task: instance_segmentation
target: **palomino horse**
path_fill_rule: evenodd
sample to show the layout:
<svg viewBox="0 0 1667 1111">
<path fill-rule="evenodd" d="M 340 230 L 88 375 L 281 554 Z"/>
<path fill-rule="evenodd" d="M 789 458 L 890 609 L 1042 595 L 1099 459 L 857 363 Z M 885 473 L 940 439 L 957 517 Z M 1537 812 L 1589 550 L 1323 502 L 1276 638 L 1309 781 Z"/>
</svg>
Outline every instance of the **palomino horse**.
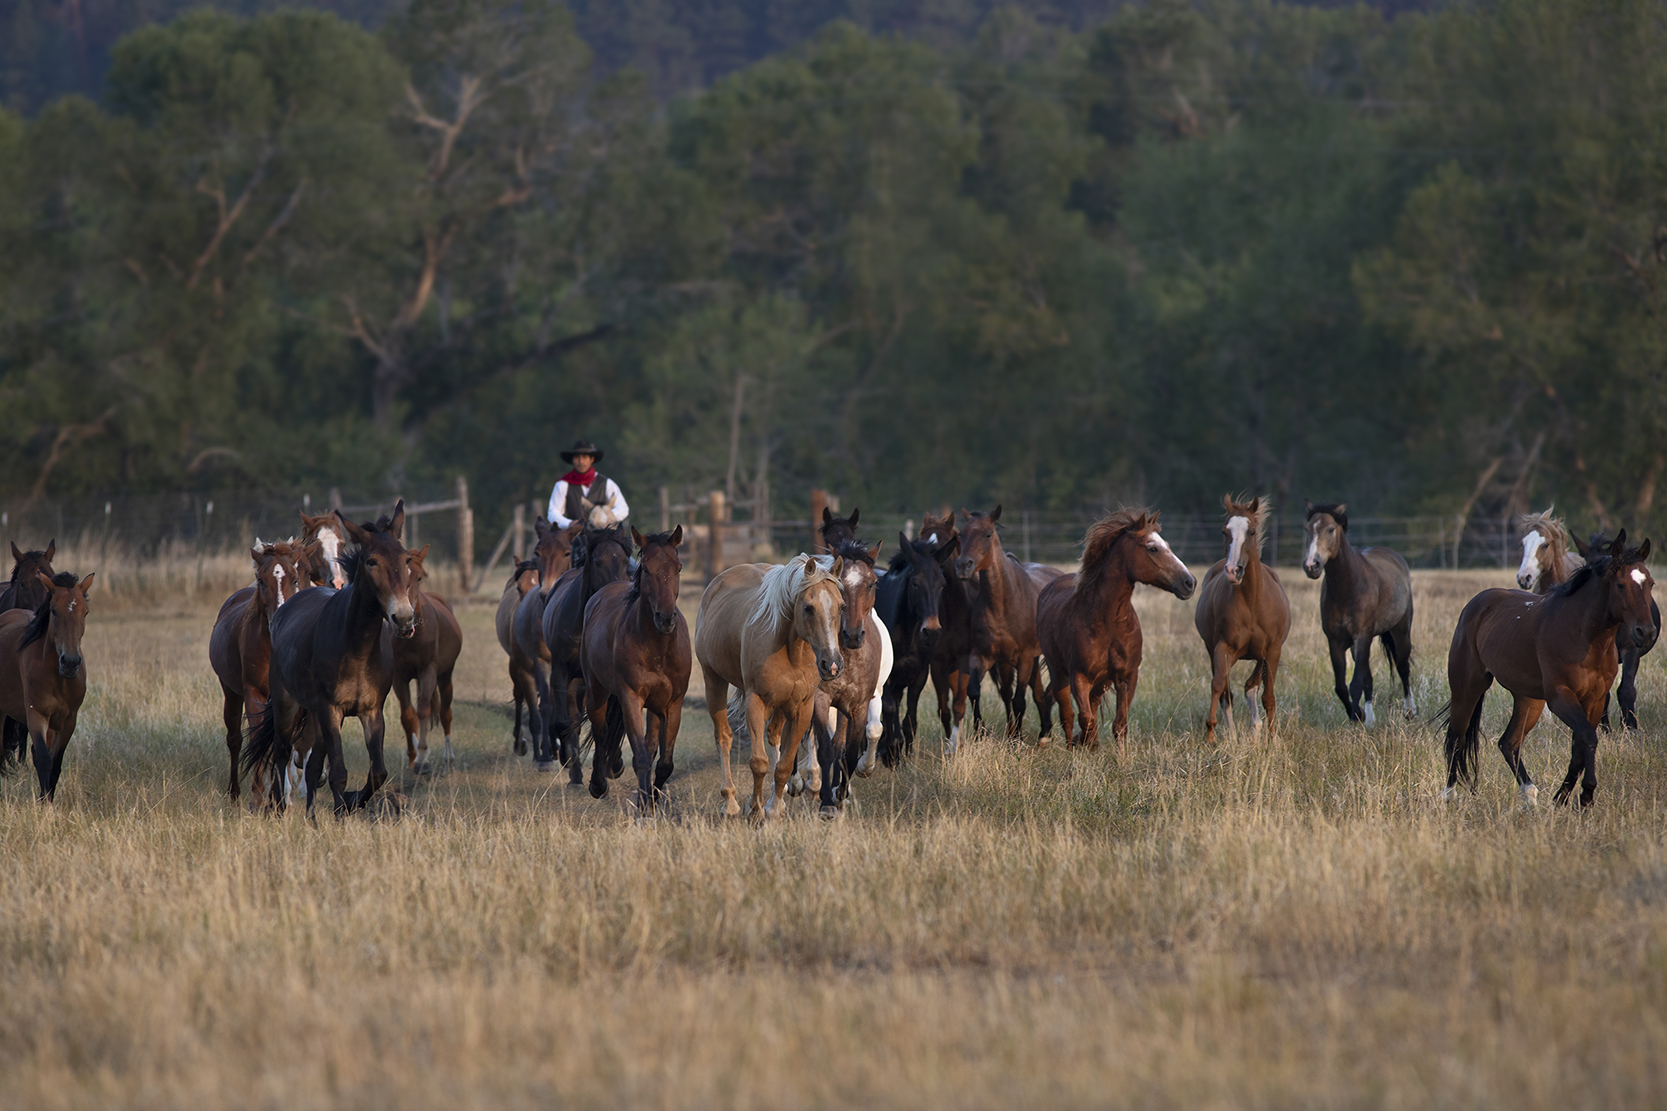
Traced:
<svg viewBox="0 0 1667 1111">
<path fill-rule="evenodd" d="M 945 578 L 940 614 L 941 628 L 932 657 L 930 668 L 942 729 L 942 748 L 949 754 L 956 752 L 967 703 L 967 660 L 970 648 L 970 614 L 975 587 L 963 581 L 953 569 L 960 552 L 960 536 L 955 527 L 953 511 L 946 509 L 941 518 L 925 513 L 920 540 L 930 546 Z M 975 723 L 981 719 L 979 708 L 974 705 Z"/>
<path fill-rule="evenodd" d="M 674 769 L 673 753 L 680 726 L 682 704 L 692 671 L 691 643 L 687 623 L 677 606 L 682 566 L 676 550 L 683 540 L 679 525 L 670 532 L 643 537 L 634 527 L 630 533 L 641 554 L 632 580 L 604 585 L 589 602 L 585 616 L 581 660 L 586 686 L 587 714 L 595 744 L 589 791 L 596 799 L 606 796 L 609 770 L 623 765 L 619 750 L 622 738 L 629 736 L 638 789 L 636 799 L 639 813 L 651 813 Z"/>
<path fill-rule="evenodd" d="M 271 652 L 270 617 L 308 583 L 301 568 L 309 566 L 319 544 L 316 540 L 305 546 L 292 541 L 264 544 L 257 538 L 251 552 L 255 575 L 255 583 L 237 590 L 223 603 L 210 636 L 209 660 L 223 690 L 223 715 L 230 766 L 227 795 L 235 801 L 240 795 L 240 758 L 246 721 L 251 731 L 268 701 Z M 264 798 L 265 787 L 259 778 L 252 786 L 258 800 Z"/>
<path fill-rule="evenodd" d="M 1617 646 L 1620 662 L 1620 684 L 1617 694 L 1622 713 L 1623 727 L 1629 729 L 1639 728 L 1636 713 L 1636 678 L 1642 657 L 1654 649 L 1655 639 L 1643 644 L 1636 642 L 1621 631 L 1617 631 Z M 1610 542 L 1604 532 L 1593 534 L 1590 545 L 1581 543 L 1577 537 L 1574 541 L 1583 561 L 1590 561 L 1609 547 Z M 1652 597 L 1650 605 L 1653 624 L 1658 638 L 1661 627 L 1661 617 L 1659 607 Z M 1607 698 L 1600 726 L 1607 732 L 1610 727 Z"/>
<path fill-rule="evenodd" d="M 55 552 L 55 538 L 44 551 L 20 551 L 15 542 L 10 546 L 14 557 L 14 566 L 9 582 L 0 592 L 0 612 L 18 609 L 34 612 L 46 596 L 46 590 L 41 584 L 39 576 L 43 575 L 49 580 L 55 576 L 50 562 Z"/>
<path fill-rule="evenodd" d="M 1261 727 L 1253 691 L 1259 685 L 1270 735 L 1274 729 L 1275 699 L 1274 688 L 1281 652 L 1292 622 L 1288 598 L 1275 571 L 1261 563 L 1262 520 L 1272 507 L 1261 507 L 1260 497 L 1245 505 L 1223 497 L 1228 520 L 1224 528 L 1228 554 L 1206 571 L 1195 612 L 1195 625 L 1202 638 L 1213 669 L 1210 704 L 1206 720 L 1206 740 L 1214 742 L 1218 704 L 1225 709 L 1230 733 L 1234 730 L 1229 671 L 1240 660 L 1249 658 L 1256 663 L 1244 687 L 1254 732 Z"/>
<path fill-rule="evenodd" d="M 706 702 L 720 753 L 726 817 L 740 814 L 729 758 L 733 739 L 727 712 L 729 687 L 740 688 L 750 737 L 753 780 L 751 819 L 756 823 L 779 813 L 787 781 L 795 765 L 798 746 L 810 724 L 816 690 L 822 681 L 836 679 L 844 665 L 839 646 L 842 560 L 835 558 L 830 567 L 802 554 L 784 565 L 741 564 L 721 572 L 705 587 L 699 609 L 693 646 L 703 674 Z M 762 785 L 772 764 L 766 745 L 779 750 L 785 738 L 787 748 L 776 763 L 774 792 L 766 805 Z"/>
<path fill-rule="evenodd" d="M 50 579 L 39 575 L 46 596 L 33 613 L 13 609 L 0 615 L 0 679 L 0 717 L 22 724 L 30 737 L 40 801 L 52 801 L 61 773 L 64 754 L 72 737 L 86 688 L 86 675 L 80 646 L 89 610 L 88 593 L 94 576 L 90 574 L 78 583 L 72 574 L 60 573 Z M 5 771 L 14 753 L 9 746 L 0 751 L 0 771 Z"/>
<path fill-rule="evenodd" d="M 929 541 L 913 541 L 899 533 L 899 549 L 877 587 L 875 613 L 889 630 L 895 662 L 882 694 L 882 733 L 879 756 L 888 767 L 895 766 L 904 751 L 911 750 L 918 725 L 918 701 L 926 683 L 941 629 L 941 611 L 946 580 Z M 906 715 L 899 718 L 899 707 L 906 698 Z"/>
<path fill-rule="evenodd" d="M 1043 589 L 1038 600 L 1037 624 L 1041 648 L 1049 667 L 1049 694 L 1058 704 L 1061 723 L 1069 730 L 1075 700 L 1077 731 L 1068 744 L 1098 749 L 1098 706 L 1108 686 L 1117 692 L 1113 731 L 1120 761 L 1125 753 L 1128 716 L 1138 682 L 1143 646 L 1141 627 L 1132 599 L 1135 583 L 1145 583 L 1170 592 L 1184 600 L 1192 595 L 1197 582 L 1161 536 L 1158 515 L 1145 509 L 1122 509 L 1091 526 L 1086 533 L 1080 572 L 1060 576 Z M 1045 745 L 1049 734 L 1045 730 L 1039 740 Z"/>
<path fill-rule="evenodd" d="M 610 583 L 628 580 L 631 575 L 631 542 L 625 525 L 599 529 L 586 525 L 576 548 L 583 558 L 557 580 L 542 613 L 542 633 L 549 652 L 548 680 L 540 693 L 541 716 L 546 732 L 539 739 L 539 765 L 542 771 L 554 755 L 568 771 L 572 786 L 584 782 L 579 740 L 584 678 L 581 651 L 586 606 L 598 590 Z M 623 767 L 610 768 L 616 775 Z"/>
<path fill-rule="evenodd" d="M 1554 516 L 1554 506 L 1540 513 L 1523 513 L 1518 520 L 1523 531 L 1522 542 L 1523 554 L 1516 577 L 1519 589 L 1538 594 L 1545 594 L 1570 578 L 1577 569 L 1585 565 L 1583 556 L 1569 552 L 1568 547 L 1572 539 L 1561 519 Z"/>
<path fill-rule="evenodd" d="M 309 558 L 306 570 L 314 585 L 328 585 L 339 591 L 347 582 L 343 554 L 349 536 L 335 512 L 314 516 L 309 515 L 304 511 L 298 511 L 303 523 L 302 544 L 310 548 L 316 540 L 318 546 Z"/>
<path fill-rule="evenodd" d="M 1571 757 L 1566 776 L 1553 798 L 1566 803 L 1578 778 L 1582 782 L 1581 805 L 1591 805 L 1596 787 L 1596 728 L 1618 669 L 1617 631 L 1641 647 L 1656 637 L 1651 611 L 1653 581 L 1646 566 L 1651 542 L 1634 549 L 1626 548 L 1624 530 L 1607 549 L 1546 596 L 1495 588 L 1478 593 L 1461 612 L 1449 651 L 1448 671 L 1451 699 L 1444 712 L 1449 773 L 1443 799 L 1451 798 L 1460 779 L 1475 787 L 1484 694 L 1496 679 L 1513 696 L 1513 712 L 1498 746 L 1515 776 L 1524 805 L 1534 804 L 1538 792 L 1521 759 L 1521 743 L 1547 707 L 1572 730 Z"/>
<path fill-rule="evenodd" d="M 272 655 L 269 702 L 249 740 L 244 766 L 252 769 L 287 768 L 293 751 L 306 752 L 305 776 L 307 808 L 310 816 L 327 761 L 336 814 L 364 807 L 387 777 L 383 754 L 385 730 L 384 707 L 394 676 L 393 635 L 408 639 L 416 632 L 416 612 L 411 600 L 410 566 L 414 556 L 403 547 L 404 500 L 397 502 L 392 516 L 365 527 L 339 517 L 348 538 L 357 546 L 344 560 L 348 584 L 339 591 L 321 587 L 300 592 L 271 617 Z M 348 715 L 360 719 L 371 766 L 362 790 L 346 793 L 347 771 L 342 748 L 341 725 Z"/>
<path fill-rule="evenodd" d="M 992 666 L 1007 715 L 1007 735 L 1017 736 L 1022 728 L 1025 711 L 1024 691 L 1028 684 L 1037 703 L 1041 736 L 1051 731 L 1051 706 L 1043 699 L 1037 627 L 1037 598 L 1040 590 L 1064 574 L 1058 569 L 1035 563 L 1022 564 L 1003 550 L 998 527 L 1002 509 L 999 504 L 989 515 L 962 510 L 965 527 L 960 538 L 960 554 L 954 566 L 960 580 L 977 584 L 970 607 L 970 642 L 967 660 L 969 692 L 974 701 L 976 723 L 979 719 L 977 704 L 983 673 Z"/>
<path fill-rule="evenodd" d="M 462 636 L 459 623 L 444 598 L 420 588 L 427 575 L 425 561 L 429 545 L 411 555 L 410 595 L 416 616 L 416 631 L 411 637 L 394 640 L 394 691 L 401 709 L 401 723 L 407 742 L 408 768 L 418 776 L 430 774 L 428 735 L 433 717 L 438 714 L 444 733 L 443 765 L 449 769 L 454 759 L 452 729 L 453 671 L 461 651 Z M 417 682 L 417 694 L 414 705 L 410 697 L 410 682 Z"/>
<path fill-rule="evenodd" d="M 527 560 L 518 563 L 505 585 L 495 616 L 495 629 L 499 642 L 509 659 L 509 671 L 514 707 L 513 751 L 517 755 L 525 755 L 528 750 L 526 737 L 522 729 L 524 707 L 530 726 L 533 706 L 537 696 L 533 665 L 519 649 L 514 633 L 515 610 L 527 594 L 536 591 L 540 581 L 537 561 Z"/>
<path fill-rule="evenodd" d="M 541 771 L 552 770 L 556 765 L 544 742 L 549 730 L 548 708 L 546 704 L 550 655 L 544 636 L 543 618 L 544 610 L 557 583 L 582 557 L 582 536 L 585 526 L 577 520 L 566 530 L 552 528 L 541 516 L 535 523 L 538 539 L 532 556 L 539 568 L 539 589 L 524 594 L 515 612 L 512 628 L 516 647 L 532 673 L 536 697 L 531 714 L 530 728 L 533 740 L 533 754 Z"/>
<path fill-rule="evenodd" d="M 1401 681 L 1408 715 L 1416 712 L 1410 688 L 1411 627 L 1414 614 L 1409 567 L 1398 553 L 1383 547 L 1356 549 L 1348 542 L 1346 504 L 1322 505 L 1306 502 L 1306 552 L 1303 567 L 1310 580 L 1325 576 L 1321 589 L 1321 626 L 1327 638 L 1337 694 L 1350 720 L 1374 725 L 1370 648 L 1374 638 L 1380 638 Z M 1355 671 L 1352 683 L 1346 681 L 1347 653 L 1353 651 Z"/>
</svg>

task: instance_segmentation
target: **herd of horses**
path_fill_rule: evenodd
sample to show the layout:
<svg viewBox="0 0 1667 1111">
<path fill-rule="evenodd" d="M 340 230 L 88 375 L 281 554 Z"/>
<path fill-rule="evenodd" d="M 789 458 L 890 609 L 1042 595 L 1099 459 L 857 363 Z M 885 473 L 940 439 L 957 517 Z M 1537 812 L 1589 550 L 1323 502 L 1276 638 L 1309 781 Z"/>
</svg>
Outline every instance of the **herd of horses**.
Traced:
<svg viewBox="0 0 1667 1111">
<path fill-rule="evenodd" d="M 860 513 L 823 515 L 820 553 L 726 568 L 704 587 L 692 635 L 680 608 L 682 528 L 645 536 L 633 528 L 536 524 L 537 544 L 506 581 L 495 619 L 514 695 L 513 751 L 583 784 L 583 724 L 592 743 L 590 794 L 604 798 L 630 744 L 639 813 L 650 813 L 664 797 L 685 702 L 697 663 L 720 757 L 724 814 L 741 813 L 730 755 L 737 735 L 748 743 L 753 822 L 784 814 L 786 796 L 814 791 L 823 817 L 837 816 L 851 797 L 851 782 L 912 754 L 925 682 L 933 681 L 946 756 L 958 748 L 970 702 L 974 731 L 982 727 L 980 693 L 986 675 L 998 688 L 1009 738 L 1022 732 L 1028 688 L 1039 715 L 1038 746 L 1050 745 L 1056 709 L 1069 746 L 1098 749 L 1100 702 L 1115 695 L 1111 733 L 1122 759 L 1144 644 L 1133 589 L 1142 583 L 1196 603 L 1193 617 L 1211 668 L 1205 737 L 1215 740 L 1219 709 L 1234 732 L 1231 668 L 1251 662 L 1244 689 L 1252 732 L 1276 727 L 1276 680 L 1292 617 L 1280 576 L 1260 559 L 1268 504 L 1225 497 L 1222 557 L 1198 581 L 1164 540 L 1156 512 L 1123 508 L 1089 527 L 1078 571 L 1021 561 L 1002 547 L 1000 511 L 927 514 L 918 537 L 902 533 L 885 568 L 877 566 L 881 545 L 859 538 Z M 452 675 L 463 645 L 460 625 L 445 599 L 423 589 L 428 548 L 406 549 L 403 502 L 373 523 L 302 513 L 302 536 L 252 547 L 254 582 L 225 599 L 210 636 L 209 661 L 222 687 L 231 799 L 248 775 L 253 806 L 283 809 L 301 788 L 309 812 L 327 779 L 336 814 L 368 807 L 389 777 L 383 754 L 386 696 L 397 693 L 410 771 L 431 773 L 430 732 L 437 721 L 445 737 L 439 764 L 452 764 Z M 1632 548 L 1623 533 L 1579 543 L 1550 512 L 1526 516 L 1518 589 L 1483 589 L 1461 611 L 1449 650 L 1445 797 L 1475 781 L 1483 694 L 1497 680 L 1514 700 L 1499 746 L 1528 806 L 1538 792 L 1521 759 L 1522 740 L 1547 708 L 1571 730 L 1571 760 L 1555 800 L 1593 802 L 1597 744 L 1617 672 L 1622 725 L 1635 728 L 1637 666 L 1660 636 L 1646 541 Z M 53 798 L 87 682 L 81 650 L 92 580 L 52 570 L 55 545 L 26 553 L 13 546 L 14 572 L 0 595 L 0 774 L 32 755 L 42 800 Z M 1410 672 L 1413 598 L 1407 562 L 1388 548 L 1351 546 L 1346 504 L 1306 504 L 1303 573 L 1322 582 L 1320 613 L 1339 699 L 1350 722 L 1375 723 L 1370 649 L 1380 641 L 1400 682 L 1405 714 L 1416 715 Z M 341 726 L 358 717 L 371 764 L 363 788 L 349 792 Z"/>
</svg>

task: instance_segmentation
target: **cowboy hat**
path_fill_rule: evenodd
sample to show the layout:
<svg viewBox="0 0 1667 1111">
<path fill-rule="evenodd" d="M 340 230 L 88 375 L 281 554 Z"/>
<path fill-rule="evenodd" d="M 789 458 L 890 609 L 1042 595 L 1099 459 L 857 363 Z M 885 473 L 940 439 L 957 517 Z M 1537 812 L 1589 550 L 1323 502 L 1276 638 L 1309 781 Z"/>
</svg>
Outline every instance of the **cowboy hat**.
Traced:
<svg viewBox="0 0 1667 1111">
<path fill-rule="evenodd" d="M 571 449 L 559 453 L 564 463 L 572 464 L 575 456 L 581 454 L 591 455 L 593 464 L 600 461 L 604 453 L 592 443 L 585 439 L 579 439 Z"/>
</svg>

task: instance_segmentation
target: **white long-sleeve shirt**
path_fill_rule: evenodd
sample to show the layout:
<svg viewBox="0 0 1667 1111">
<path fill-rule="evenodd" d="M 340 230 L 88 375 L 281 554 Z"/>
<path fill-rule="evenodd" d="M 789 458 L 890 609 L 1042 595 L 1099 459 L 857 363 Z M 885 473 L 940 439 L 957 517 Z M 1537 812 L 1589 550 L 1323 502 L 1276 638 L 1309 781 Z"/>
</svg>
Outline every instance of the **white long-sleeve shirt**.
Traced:
<svg viewBox="0 0 1667 1111">
<path fill-rule="evenodd" d="M 609 524 L 616 525 L 628 518 L 629 508 L 617 484 L 610 478 L 606 478 L 605 496 L 598 499 L 594 486 L 581 488 L 581 494 L 599 507 L 607 510 L 612 519 Z M 564 514 L 569 485 L 564 479 L 556 483 L 553 489 L 546 518 L 558 528 L 568 528 L 573 521 Z"/>
</svg>

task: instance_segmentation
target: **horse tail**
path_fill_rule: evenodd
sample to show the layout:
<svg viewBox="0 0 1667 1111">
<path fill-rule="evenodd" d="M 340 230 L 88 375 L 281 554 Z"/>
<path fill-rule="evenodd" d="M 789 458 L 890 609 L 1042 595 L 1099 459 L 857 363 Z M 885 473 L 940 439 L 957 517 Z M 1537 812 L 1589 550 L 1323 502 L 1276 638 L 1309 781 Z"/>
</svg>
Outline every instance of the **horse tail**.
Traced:
<svg viewBox="0 0 1667 1111">
<path fill-rule="evenodd" d="M 1452 727 L 1452 702 L 1445 703 L 1432 720 L 1432 724 L 1445 729 L 1445 747 L 1450 775 L 1474 789 L 1476 784 L 1482 715 L 1486 699 L 1478 698 L 1474 710 L 1461 735 L 1456 736 Z"/>
<path fill-rule="evenodd" d="M 745 707 L 744 691 L 737 687 L 731 689 L 726 710 L 728 721 L 731 728 L 734 743 L 750 745 L 750 732 Z"/>
<path fill-rule="evenodd" d="M 3 718 L 0 727 L 0 778 L 9 777 L 22 767 L 28 742 L 28 731 L 22 723 L 10 718 Z"/>
<path fill-rule="evenodd" d="M 243 772 L 259 774 L 265 770 L 280 767 L 288 758 L 290 747 L 286 738 L 281 737 L 278 727 L 274 699 L 270 699 L 255 716 L 246 739 L 242 757 Z"/>
</svg>

